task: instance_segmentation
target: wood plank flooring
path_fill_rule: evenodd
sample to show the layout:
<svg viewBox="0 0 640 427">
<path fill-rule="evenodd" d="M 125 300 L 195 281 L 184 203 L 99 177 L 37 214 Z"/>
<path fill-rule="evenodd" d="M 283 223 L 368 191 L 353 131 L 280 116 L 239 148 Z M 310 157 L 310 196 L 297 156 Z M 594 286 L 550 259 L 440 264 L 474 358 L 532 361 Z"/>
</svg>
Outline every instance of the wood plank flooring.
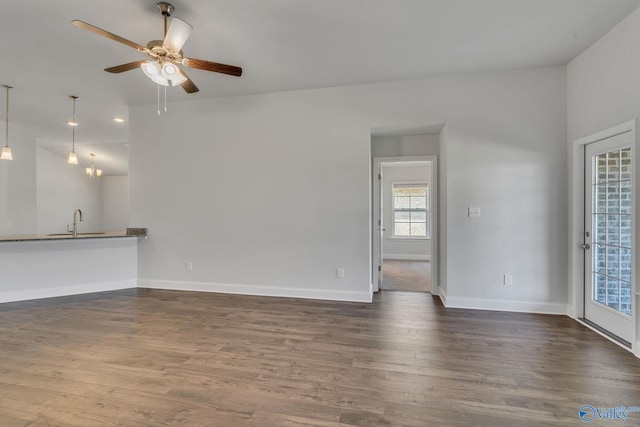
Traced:
<svg viewBox="0 0 640 427">
<path fill-rule="evenodd" d="M 386 292 L 376 295 L 372 304 L 348 303 L 139 289 L 29 302 L 0 304 L 0 427 L 81 426 L 333 426 L 558 426 L 581 425 L 577 410 L 586 403 L 597 407 L 640 406 L 640 360 L 567 317 L 524 314 L 444 309 L 437 298 L 421 293 Z M 640 413 L 631 413 L 625 425 L 640 425 Z"/>
</svg>

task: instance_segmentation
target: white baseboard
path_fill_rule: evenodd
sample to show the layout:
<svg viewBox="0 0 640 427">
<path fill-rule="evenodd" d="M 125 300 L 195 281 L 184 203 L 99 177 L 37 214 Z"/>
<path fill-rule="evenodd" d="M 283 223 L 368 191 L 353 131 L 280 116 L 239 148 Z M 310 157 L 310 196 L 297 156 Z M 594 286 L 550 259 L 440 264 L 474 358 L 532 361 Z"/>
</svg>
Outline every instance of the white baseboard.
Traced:
<svg viewBox="0 0 640 427">
<path fill-rule="evenodd" d="M 137 283 L 135 279 L 128 279 L 119 281 L 103 282 L 48 288 L 29 290 L 25 290 L 6 292 L 0 293 L 0 303 L 39 299 L 83 294 L 135 288 L 137 287 Z"/>
<path fill-rule="evenodd" d="M 174 290 L 194 291 L 220 293 L 246 295 L 299 298 L 339 301 L 356 302 L 372 302 L 373 293 L 371 291 L 367 292 L 363 292 L 317 289 L 291 288 L 279 287 L 261 286 L 238 284 L 229 284 L 202 282 L 175 281 L 148 279 L 138 279 L 138 287 L 143 288 Z"/>
<path fill-rule="evenodd" d="M 566 314 L 573 319 L 577 319 L 578 318 L 575 307 L 573 305 L 569 304 L 567 304 L 567 310 Z"/>
<path fill-rule="evenodd" d="M 567 315 L 567 305 L 558 303 L 531 302 L 527 302 L 507 300 L 483 299 L 477 298 L 469 298 L 449 296 L 444 298 L 443 302 L 447 308 L 459 308 L 498 311 L 520 312 L 546 314 L 563 315 Z"/>
<path fill-rule="evenodd" d="M 409 254 L 385 254 L 383 257 L 383 261 L 384 259 L 395 260 L 410 260 L 427 261 L 431 261 L 431 255 Z"/>
<path fill-rule="evenodd" d="M 447 296 L 445 290 L 441 287 L 439 285 L 438 290 L 438 296 L 441 300 L 444 306 L 447 307 Z"/>
</svg>

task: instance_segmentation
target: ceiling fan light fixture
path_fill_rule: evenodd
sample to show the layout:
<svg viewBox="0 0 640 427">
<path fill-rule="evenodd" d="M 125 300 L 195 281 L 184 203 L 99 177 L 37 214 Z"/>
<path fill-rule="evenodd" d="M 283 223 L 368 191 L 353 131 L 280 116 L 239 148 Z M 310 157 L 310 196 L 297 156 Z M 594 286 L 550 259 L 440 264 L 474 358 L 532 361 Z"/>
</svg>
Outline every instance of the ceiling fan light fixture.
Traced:
<svg viewBox="0 0 640 427">
<path fill-rule="evenodd" d="M 176 86 L 182 84 L 186 79 L 186 78 L 177 65 L 170 63 L 163 64 L 161 72 L 163 77 L 167 80 L 167 86 Z"/>
<path fill-rule="evenodd" d="M 165 86 L 169 86 L 168 81 L 161 74 L 162 70 L 160 66 L 157 62 L 153 61 L 146 61 L 141 64 L 141 68 L 144 74 L 150 79 L 157 84 Z"/>
<path fill-rule="evenodd" d="M 168 77 L 172 77 L 176 75 L 177 71 L 177 68 L 172 64 L 165 64 L 163 67 L 163 75 Z"/>
<path fill-rule="evenodd" d="M 153 78 L 150 76 L 156 76 L 160 74 L 160 68 L 158 63 L 153 61 L 146 61 L 141 64 L 141 68 L 145 74 L 146 75 L 151 78 Z"/>
</svg>

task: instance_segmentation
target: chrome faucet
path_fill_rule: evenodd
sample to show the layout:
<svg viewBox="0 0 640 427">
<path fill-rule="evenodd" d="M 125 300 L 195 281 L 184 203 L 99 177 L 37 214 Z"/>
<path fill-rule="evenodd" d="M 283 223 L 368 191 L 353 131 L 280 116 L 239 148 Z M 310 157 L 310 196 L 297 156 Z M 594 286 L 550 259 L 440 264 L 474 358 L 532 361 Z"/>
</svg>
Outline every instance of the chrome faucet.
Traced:
<svg viewBox="0 0 640 427">
<path fill-rule="evenodd" d="M 82 212 L 79 208 L 74 211 L 73 218 L 73 227 L 72 231 L 74 239 L 75 238 L 77 238 L 77 225 L 78 221 L 77 216 L 79 216 L 79 221 L 84 221 Z"/>
</svg>

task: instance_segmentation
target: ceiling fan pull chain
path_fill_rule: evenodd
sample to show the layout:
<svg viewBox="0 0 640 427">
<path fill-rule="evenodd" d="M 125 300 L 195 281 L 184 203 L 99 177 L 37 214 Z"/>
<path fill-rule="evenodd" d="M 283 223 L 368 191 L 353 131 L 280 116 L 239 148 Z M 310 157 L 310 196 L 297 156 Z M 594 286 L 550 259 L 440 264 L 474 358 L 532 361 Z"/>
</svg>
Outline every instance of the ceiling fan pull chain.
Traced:
<svg viewBox="0 0 640 427">
<path fill-rule="evenodd" d="M 157 88 L 157 114 L 159 118 L 161 114 L 160 111 L 160 86 L 158 83 Z"/>
<path fill-rule="evenodd" d="M 164 112 L 166 115 L 167 111 L 167 88 L 165 85 L 164 90 Z"/>
</svg>

